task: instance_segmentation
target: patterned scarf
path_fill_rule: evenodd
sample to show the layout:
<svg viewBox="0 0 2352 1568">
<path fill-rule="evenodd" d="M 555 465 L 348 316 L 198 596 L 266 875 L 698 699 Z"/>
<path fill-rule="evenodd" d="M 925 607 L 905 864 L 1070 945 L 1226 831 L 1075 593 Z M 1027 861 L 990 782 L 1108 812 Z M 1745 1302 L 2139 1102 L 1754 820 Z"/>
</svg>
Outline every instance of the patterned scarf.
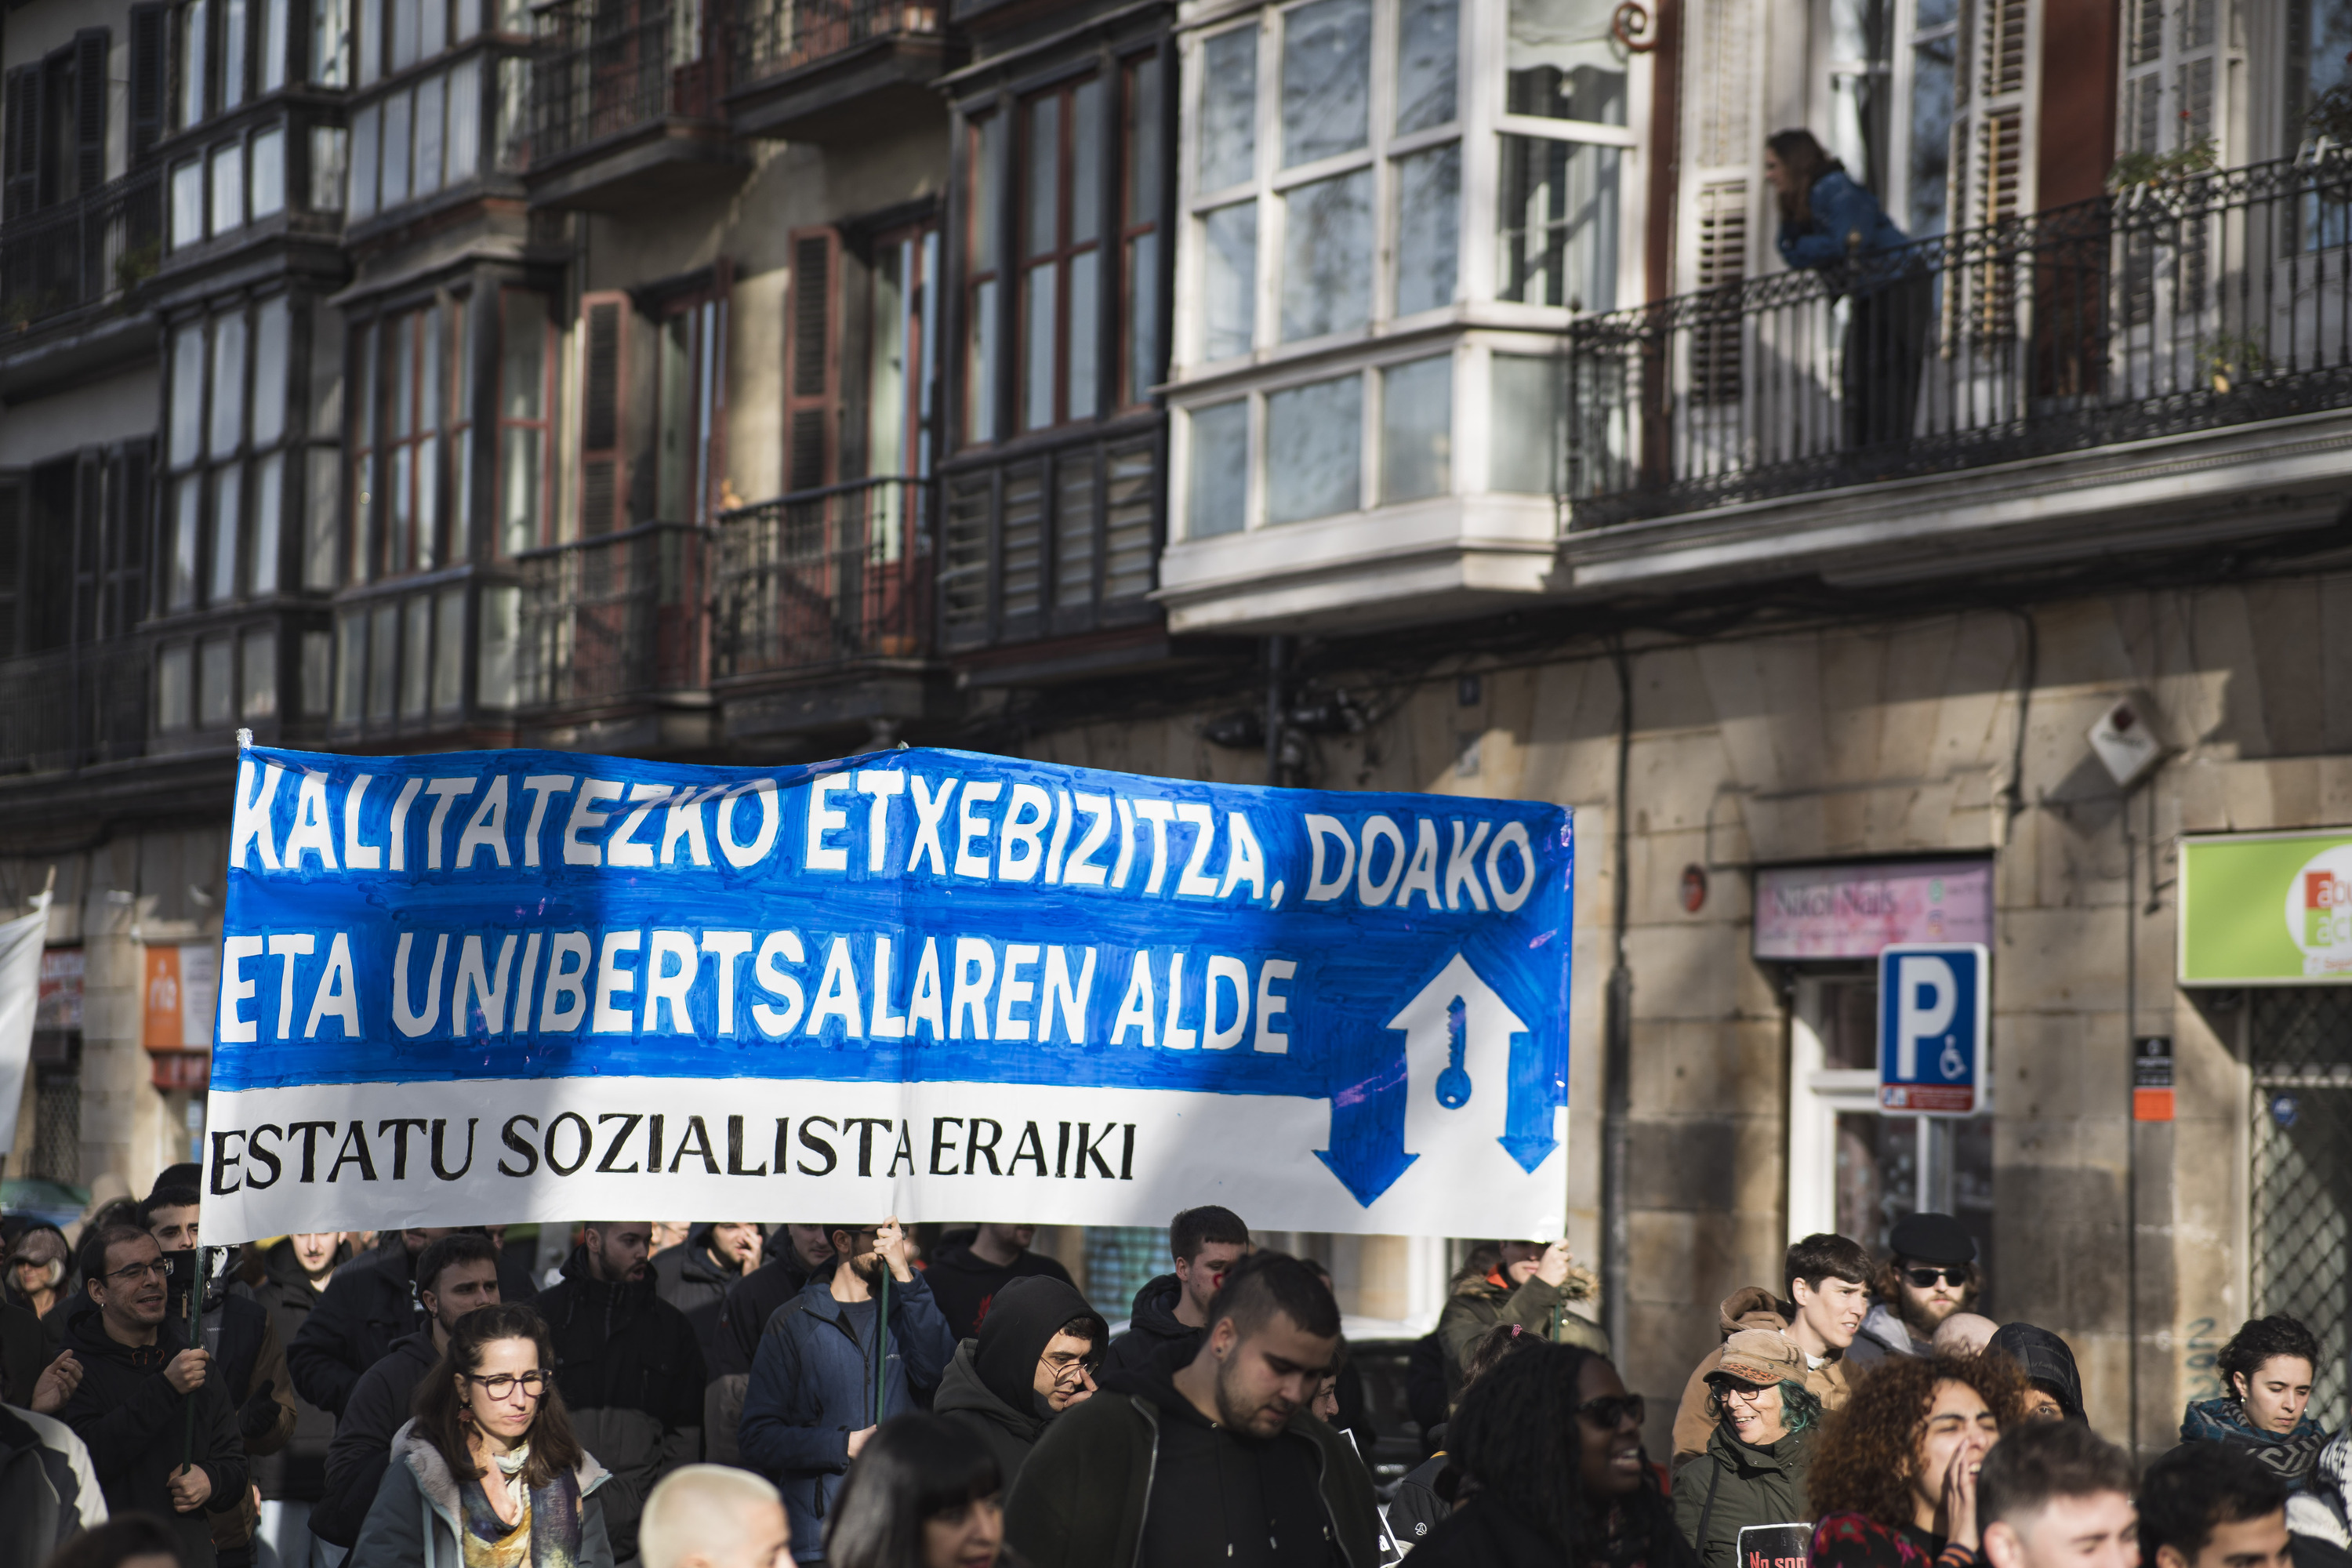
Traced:
<svg viewBox="0 0 2352 1568">
<path fill-rule="evenodd" d="M 2329 1435 L 2306 1415 L 2289 1434 L 2282 1435 L 2255 1429 L 2246 1419 L 2239 1400 L 2225 1396 L 2190 1404 L 2186 1410 L 2180 1432 L 2181 1440 L 2225 1443 L 2246 1451 L 2287 1484 L 2291 1492 L 2301 1492 L 2309 1482 L 2321 1450 L 2329 1440 Z"/>
<path fill-rule="evenodd" d="M 464 1568 L 575 1568 L 581 1547 L 581 1500 L 576 1478 L 569 1472 L 560 1474 L 547 1487 L 527 1488 L 521 1474 L 530 1456 L 528 1444 L 507 1456 L 494 1456 L 495 1472 L 520 1516 L 511 1525 L 499 1514 L 478 1476 L 467 1479 L 460 1490 L 464 1521 L 462 1550 Z"/>
</svg>

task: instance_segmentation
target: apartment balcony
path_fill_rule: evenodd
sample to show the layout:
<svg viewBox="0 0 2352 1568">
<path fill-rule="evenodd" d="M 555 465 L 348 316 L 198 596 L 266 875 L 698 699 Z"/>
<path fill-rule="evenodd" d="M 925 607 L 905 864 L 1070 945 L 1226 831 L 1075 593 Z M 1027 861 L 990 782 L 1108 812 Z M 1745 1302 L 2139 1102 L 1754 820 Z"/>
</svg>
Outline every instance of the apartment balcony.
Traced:
<svg viewBox="0 0 2352 1568">
<path fill-rule="evenodd" d="M 2057 566 L 2136 552 L 2281 537 L 2334 522 L 2352 472 L 2352 153 L 2332 148 L 2290 160 L 2137 184 L 2101 199 L 1931 241 L 1836 272 L 1788 271 L 1574 322 L 1566 353 L 1563 480 L 1570 521 L 1557 586 L 1575 595 L 1643 593 L 1802 576 L 1856 585 Z"/>
<path fill-rule="evenodd" d="M 729 141 L 722 110 L 726 60 L 719 44 L 721 0 L 559 0 L 538 10 L 538 48 L 531 64 L 531 128 L 528 183 L 536 205 L 620 213 L 640 211 L 647 205 L 723 193 L 740 182 L 749 162 Z"/>
<path fill-rule="evenodd" d="M 930 84 L 947 68 L 946 0 L 733 0 L 737 7 L 729 108 L 734 127 L 744 134 L 819 142 L 870 136 L 875 125 L 890 123 L 896 115 L 936 116 L 940 103 Z"/>
<path fill-rule="evenodd" d="M 792 494 L 728 513 L 720 521 L 717 551 L 715 688 L 723 700 L 725 738 L 751 742 L 863 730 L 878 736 L 948 714 L 953 696 L 933 655 L 932 483 L 923 479 L 887 476 Z"/>
<path fill-rule="evenodd" d="M 521 583 L 517 672 L 517 723 L 525 743 L 571 749 L 667 753 L 705 749 L 711 742 L 709 577 L 710 530 L 689 523 L 654 521 L 613 534 L 533 551 L 517 559 Z"/>
<path fill-rule="evenodd" d="M 19 396 L 21 385 L 49 384 L 153 353 L 153 325 L 135 321 L 125 307 L 157 268 L 164 242 L 162 168 L 150 165 L 64 204 L 24 215 L 0 226 L 0 323 L 6 330 L 0 349 L 10 364 L 0 395 Z"/>
</svg>

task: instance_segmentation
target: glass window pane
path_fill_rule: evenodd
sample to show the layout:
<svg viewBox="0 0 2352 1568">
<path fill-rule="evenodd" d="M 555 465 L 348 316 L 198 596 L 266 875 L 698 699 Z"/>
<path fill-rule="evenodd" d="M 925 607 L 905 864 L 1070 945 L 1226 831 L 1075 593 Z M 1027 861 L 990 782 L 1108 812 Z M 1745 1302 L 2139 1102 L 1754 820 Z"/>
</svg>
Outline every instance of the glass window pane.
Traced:
<svg viewBox="0 0 2352 1568">
<path fill-rule="evenodd" d="M 1098 239 L 1101 229 L 1101 204 L 1106 128 L 1103 120 L 1104 83 L 1098 76 L 1079 85 L 1074 93 L 1072 155 L 1070 241 L 1074 246 Z"/>
<path fill-rule="evenodd" d="M 968 363 L 970 379 L 967 399 L 971 426 L 968 438 L 980 443 L 995 439 L 998 429 L 997 394 L 998 387 L 999 285 L 992 279 L 979 284 L 973 290 Z"/>
<path fill-rule="evenodd" d="M 1448 354 L 1385 368 L 1382 374 L 1381 490 L 1382 503 L 1390 504 L 1443 495 L 1452 489 L 1451 459 L 1453 358 Z"/>
<path fill-rule="evenodd" d="M 515 660 L 519 632 L 520 590 L 513 587 L 487 587 L 483 592 L 477 677 L 477 701 L 484 708 L 503 710 L 513 707 L 515 700 Z"/>
<path fill-rule="evenodd" d="M 278 90 L 286 84 L 289 35 L 288 16 L 294 0 L 263 0 L 262 53 L 258 90 L 264 93 Z"/>
<path fill-rule="evenodd" d="M 540 295 L 509 289 L 500 295 L 501 353 L 500 413 L 507 419 L 537 420 L 544 418 L 547 321 L 545 303 Z"/>
<path fill-rule="evenodd" d="M 160 648 L 157 660 L 157 725 L 160 731 L 171 734 L 189 729 L 192 721 L 193 651 L 190 644 L 177 643 Z"/>
<path fill-rule="evenodd" d="M 1100 250 L 1074 256 L 1068 264 L 1070 287 L 1067 363 L 1067 416 L 1072 419 L 1092 417 L 1097 411 L 1099 335 L 1098 331 Z"/>
<path fill-rule="evenodd" d="M 454 184 L 479 174 L 480 144 L 479 130 L 481 101 L 478 56 L 456 64 L 448 74 L 448 122 L 446 182 Z"/>
<path fill-rule="evenodd" d="M 1253 178 L 1255 167 L 1257 93 L 1256 78 L 1258 29 L 1254 23 L 1213 36 L 1202 45 L 1202 78 L 1196 186 L 1202 194 L 1223 189 Z"/>
<path fill-rule="evenodd" d="M 677 521 L 689 516 L 687 506 L 692 455 L 693 410 L 688 388 L 691 371 L 691 316 L 681 313 L 664 321 L 659 333 L 656 407 L 656 517 Z M 875 287 L 882 289 L 881 268 L 877 264 Z"/>
<path fill-rule="evenodd" d="M 413 9 L 418 13 L 419 33 L 418 59 L 428 58 L 442 52 L 447 46 L 447 0 L 409 0 L 403 9 Z"/>
<path fill-rule="evenodd" d="M 1360 329 L 1370 321 L 1373 275 L 1372 172 L 1366 169 L 1296 188 L 1288 194 L 1281 300 L 1281 337 L 1286 342 Z"/>
<path fill-rule="evenodd" d="M 382 189 L 379 197 L 381 207 L 389 210 L 409 199 L 412 138 L 413 93 L 404 91 L 383 100 Z"/>
<path fill-rule="evenodd" d="M 502 552 L 510 555 L 533 548 L 540 541 L 541 490 L 543 459 L 543 432 L 529 426 L 509 426 L 503 432 L 500 482 L 500 547 Z"/>
<path fill-rule="evenodd" d="M 1038 256 L 1057 249 L 1061 219 L 1060 131 L 1062 100 L 1059 95 L 1050 95 L 1030 103 L 1027 115 L 1025 183 L 1021 197 L 1026 216 L 1024 223 L 1024 256 Z"/>
<path fill-rule="evenodd" d="M 247 327 L 246 315 L 239 310 L 215 317 L 213 325 L 214 358 L 211 383 L 213 392 L 208 446 L 208 455 L 216 458 L 236 451 L 242 442 L 245 429 Z"/>
<path fill-rule="evenodd" d="M 1160 374 L 1159 279 L 1160 260 L 1159 235 L 1147 233 L 1128 245 L 1127 332 L 1126 361 L 1129 384 L 1124 390 L 1125 400 L 1131 404 L 1146 403 Z"/>
<path fill-rule="evenodd" d="M 310 60 L 311 79 L 321 86 L 341 87 L 349 85 L 352 69 L 352 0 L 311 0 L 312 38 Z"/>
<path fill-rule="evenodd" d="M 247 30 L 249 0 L 222 0 L 222 68 L 220 74 L 220 106 L 225 110 L 239 106 L 245 100 L 245 67 L 247 56 Z"/>
<path fill-rule="evenodd" d="M 365 688 L 366 651 L 365 633 L 367 618 L 363 612 L 354 612 L 338 618 L 338 679 L 334 705 L 334 719 L 341 723 L 355 722 L 361 719 Z"/>
<path fill-rule="evenodd" d="M 209 0 L 190 0 L 182 16 L 183 61 L 179 123 L 183 128 L 196 125 L 206 116 L 205 88 L 210 73 L 211 15 Z"/>
<path fill-rule="evenodd" d="M 303 716 L 325 716 L 331 707 L 333 659 L 333 638 L 331 633 L 324 631 L 307 631 L 302 634 L 300 647 L 300 711 Z"/>
<path fill-rule="evenodd" d="M 1026 274 L 1023 306 L 1024 324 L 1022 376 L 1023 393 L 1023 429 L 1031 431 L 1055 424 L 1055 408 L 1057 324 L 1056 300 L 1057 268 L 1049 264 L 1033 268 Z"/>
<path fill-rule="evenodd" d="M 308 452 L 309 484 L 305 502 L 303 586 L 323 590 L 337 586 L 339 495 L 341 488 L 341 468 L 339 452 L 331 448 L 313 447 Z"/>
<path fill-rule="evenodd" d="M 179 469 L 199 459 L 203 429 L 204 395 L 206 384 L 205 331 L 202 321 L 191 321 L 173 333 L 172 357 L 172 405 L 167 460 L 171 468 Z"/>
<path fill-rule="evenodd" d="M 386 0 L 391 24 L 391 38 L 388 72 L 396 73 L 416 63 L 421 57 L 421 12 L 424 8 L 424 0 Z"/>
<path fill-rule="evenodd" d="M 1620 125 L 1626 123 L 1626 73 L 1622 53 L 1611 34 L 1616 0 L 1510 0 L 1507 37 L 1507 112 L 1546 118 L 1580 120 Z"/>
<path fill-rule="evenodd" d="M 383 0 L 356 0 L 358 10 L 357 46 L 358 84 L 363 86 L 374 82 L 383 72 Z"/>
<path fill-rule="evenodd" d="M 398 681 L 399 613 L 397 604 L 387 602 L 374 607 L 370 616 L 366 715 L 370 721 L 389 720 L 393 715 Z"/>
<path fill-rule="evenodd" d="M 510 56 L 499 58 L 494 137 L 497 167 L 501 170 L 519 170 L 525 162 L 528 145 L 530 60 Z"/>
<path fill-rule="evenodd" d="M 420 594 L 406 599 L 402 652 L 399 711 L 404 720 L 422 717 L 428 709 L 432 654 L 433 596 Z"/>
<path fill-rule="evenodd" d="M 235 641 L 226 635 L 204 638 L 199 645 L 199 663 L 197 686 L 199 727 L 209 729 L 226 727 L 235 721 L 236 711 Z"/>
<path fill-rule="evenodd" d="M 274 717 L 278 710 L 277 694 L 276 638 L 274 629 L 265 627 L 247 633 L 242 639 L 241 718 L 248 721 Z"/>
<path fill-rule="evenodd" d="M 1257 206 L 1253 199 L 1213 211 L 1203 216 L 1204 256 L 1202 359 L 1212 361 L 1248 353 L 1254 342 L 1256 278 Z"/>
<path fill-rule="evenodd" d="M 432 707 L 436 713 L 448 713 L 462 705 L 462 663 L 466 645 L 464 626 L 466 589 L 461 585 L 444 590 L 436 599 L 436 639 L 435 644 Z"/>
<path fill-rule="evenodd" d="M 1457 87 L 1458 0 L 1401 0 L 1399 14 L 1397 132 L 1406 134 L 1448 123 L 1455 117 Z"/>
<path fill-rule="evenodd" d="M 1266 464 L 1266 521 L 1274 525 L 1358 510 L 1361 491 L 1362 376 L 1351 374 L 1268 395 L 1265 451 L 1281 454 L 1281 460 Z"/>
<path fill-rule="evenodd" d="M 1244 398 L 1196 410 L 1190 417 L 1191 456 L 1186 537 L 1199 539 L 1240 531 L 1244 527 L 1248 470 L 1247 456 L 1248 405 Z"/>
<path fill-rule="evenodd" d="M 1950 130 L 1955 110 L 1956 34 L 1948 34 L 1915 47 L 1909 159 L 1907 228 L 1912 238 L 1922 238 L 1945 233 Z"/>
<path fill-rule="evenodd" d="M 1371 22 L 1370 0 L 1316 0 L 1285 14 L 1281 92 L 1284 168 L 1362 148 L 1368 142 Z"/>
<path fill-rule="evenodd" d="M 210 232 L 217 236 L 242 226 L 245 221 L 243 147 L 234 144 L 216 151 L 210 156 L 211 193 Z"/>
<path fill-rule="evenodd" d="M 310 133 L 310 180 L 308 204 L 312 211 L 334 213 L 343 210 L 350 133 L 342 127 L 312 127 Z"/>
<path fill-rule="evenodd" d="M 256 133 L 251 143 L 252 216 L 257 219 L 282 212 L 286 205 L 285 157 L 285 132 L 283 127 L 273 127 Z"/>
<path fill-rule="evenodd" d="M 1125 224 L 1129 226 L 1158 222 L 1160 211 L 1161 116 L 1160 94 L 1160 73 L 1159 58 L 1152 56 L 1134 64 L 1129 70 L 1126 128 Z"/>
<path fill-rule="evenodd" d="M 171 547 L 166 594 L 166 607 L 173 612 L 191 608 L 194 604 L 198 565 L 202 488 L 202 477 L 194 475 L 174 481 Z"/>
<path fill-rule="evenodd" d="M 476 35 L 482 28 L 481 11 L 486 0 L 457 0 L 452 29 L 452 41 L 461 42 Z M 487 0 L 487 4 L 495 5 L 498 0 Z"/>
<path fill-rule="evenodd" d="M 238 597 L 237 568 L 244 522 L 242 469 L 234 464 L 215 471 L 212 478 L 214 502 L 212 523 L 212 548 L 206 595 L 207 604 L 218 605 L 231 602 Z"/>
<path fill-rule="evenodd" d="M 250 592 L 258 598 L 278 592 L 282 536 L 284 453 L 273 453 L 256 463 L 253 521 L 253 557 L 250 566 Z"/>
<path fill-rule="evenodd" d="M 980 273 L 992 270 L 1000 264 L 1002 247 L 1002 216 L 1000 192 L 1004 117 L 999 113 L 977 121 L 970 176 L 971 210 L 973 218 L 971 267 Z"/>
<path fill-rule="evenodd" d="M 1447 143 L 1396 161 L 1398 209 L 1395 248 L 1397 267 L 1394 314 L 1402 316 L 1451 305 L 1455 294 L 1460 221 L 1460 144 Z"/>
<path fill-rule="evenodd" d="M 1496 353 L 1491 361 L 1489 489 L 1506 492 L 1547 495 L 1554 493 L 1558 483 L 1562 368 L 1557 358 Z"/>
<path fill-rule="evenodd" d="M 420 83 L 416 90 L 414 167 L 412 176 L 412 193 L 419 197 L 439 189 L 444 182 L 444 133 L 446 122 L 445 79 L 437 74 Z"/>
<path fill-rule="evenodd" d="M 287 296 L 279 295 L 264 301 L 257 309 L 254 339 L 254 369 L 252 440 L 257 448 L 273 445 L 281 437 L 285 426 L 290 331 L 290 307 Z"/>
<path fill-rule="evenodd" d="M 377 210 L 379 157 L 379 106 L 371 105 L 354 111 L 352 132 L 351 181 L 347 203 L 349 216 L 355 220 L 368 217 Z"/>
<path fill-rule="evenodd" d="M 1614 309 L 1618 253 L 1618 192 L 1622 151 L 1612 147 L 1505 135 L 1502 143 L 1498 298 L 1602 313 Z"/>
<path fill-rule="evenodd" d="M 171 245 L 175 250 L 205 237 L 205 170 L 201 160 L 190 160 L 174 165 L 171 177 Z"/>
</svg>

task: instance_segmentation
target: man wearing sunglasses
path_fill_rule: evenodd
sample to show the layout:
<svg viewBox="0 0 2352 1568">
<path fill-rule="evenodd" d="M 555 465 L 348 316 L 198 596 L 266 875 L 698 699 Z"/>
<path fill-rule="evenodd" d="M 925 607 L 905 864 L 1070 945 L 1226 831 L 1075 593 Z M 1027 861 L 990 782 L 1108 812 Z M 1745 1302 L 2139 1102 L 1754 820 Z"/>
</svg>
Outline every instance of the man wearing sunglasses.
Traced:
<svg viewBox="0 0 2352 1568">
<path fill-rule="evenodd" d="M 81 1382 L 60 1415 L 87 1445 L 112 1515 L 139 1511 L 170 1521 L 184 1568 L 213 1568 L 216 1562 L 209 1518 L 240 1510 L 247 1488 L 247 1463 L 238 1434 L 236 1409 L 204 1350 L 188 1346 L 183 1325 L 167 1314 L 170 1268 L 152 1235 L 134 1226 L 112 1223 L 85 1238 L 80 1258 L 87 1299 L 68 1302 L 65 1341 L 85 1370 Z M 183 1462 L 193 1434 L 193 1463 Z"/>
<path fill-rule="evenodd" d="M 1936 1330 L 1956 1313 L 1971 1308 L 1980 1290 L 1975 1241 L 1955 1217 L 1940 1213 L 1914 1213 L 1896 1222 L 1890 1237 L 1892 1254 L 1872 1281 L 1876 1299 L 1847 1355 L 1857 1372 L 1891 1355 L 1923 1357 L 1932 1354 Z"/>
</svg>

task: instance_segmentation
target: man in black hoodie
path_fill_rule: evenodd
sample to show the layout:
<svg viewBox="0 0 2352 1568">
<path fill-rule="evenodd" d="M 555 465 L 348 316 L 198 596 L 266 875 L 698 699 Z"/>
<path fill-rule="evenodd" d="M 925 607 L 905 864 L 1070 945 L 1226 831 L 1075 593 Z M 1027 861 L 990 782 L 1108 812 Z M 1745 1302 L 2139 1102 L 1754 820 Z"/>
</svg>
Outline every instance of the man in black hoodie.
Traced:
<svg viewBox="0 0 2352 1568">
<path fill-rule="evenodd" d="M 394 1342 L 422 1328 L 414 1277 L 415 1260 L 428 1244 L 451 1233 L 449 1226 L 392 1231 L 376 1253 L 339 1270 L 287 1352 L 292 1379 L 302 1398 L 340 1417 L 361 1374 L 386 1353 Z"/>
<path fill-rule="evenodd" d="M 1093 1373 L 1108 1344 L 1107 1326 L 1072 1285 L 1048 1277 L 1014 1279 L 995 1292 L 994 1302 L 977 1335 L 961 1341 L 934 1397 L 933 1411 L 979 1435 L 995 1455 L 1005 1488 L 1011 1488 L 1027 1456 L 1051 1421 L 1094 1393 Z M 926 1272 L 935 1289 L 936 1268 Z"/>
<path fill-rule="evenodd" d="M 1043 1276 L 1070 1284 L 1070 1277 L 1059 1260 L 1030 1251 L 1036 1227 L 1030 1225 L 980 1224 L 970 1239 L 947 1242 L 935 1251 L 926 1270 L 926 1279 L 958 1341 L 973 1337 L 986 1320 L 993 1296 L 1013 1279 Z"/>
<path fill-rule="evenodd" d="M 1170 1226 L 1170 1246 L 1175 1271 L 1149 1280 L 1135 1296 L 1129 1331 L 1110 1344 L 1104 1373 L 1137 1370 L 1180 1345 L 1187 1354 L 1200 1343 L 1208 1323 L 1208 1306 L 1233 1268 L 1250 1250 L 1248 1228 L 1230 1209 L 1207 1205 L 1181 1212 Z"/>
<path fill-rule="evenodd" d="M 348 1548 L 355 1543 L 389 1463 L 393 1438 L 411 1416 L 415 1389 L 445 1351 L 457 1321 L 473 1310 L 500 1303 L 499 1248 L 484 1235 L 457 1231 L 428 1244 L 416 1262 L 425 1328 L 400 1339 L 357 1380 L 326 1452 L 322 1492 L 310 1515 L 310 1533 L 332 1545 Z"/>
<path fill-rule="evenodd" d="M 214 1568 L 215 1556 L 208 1517 L 239 1509 L 246 1497 L 247 1469 L 233 1405 L 211 1370 L 211 1356 L 187 1345 L 184 1326 L 167 1316 L 169 1267 L 153 1238 L 139 1227 L 110 1224 L 85 1239 L 81 1258 L 87 1300 L 68 1303 L 66 1339 L 85 1373 L 60 1416 L 85 1441 L 112 1515 L 142 1510 L 171 1521 L 184 1568 Z"/>
<path fill-rule="evenodd" d="M 596 1221 L 583 1226 L 583 1241 L 563 1266 L 562 1282 L 539 1295 L 533 1303 L 549 1326 L 556 1358 L 555 1376 L 579 1442 L 604 1466 L 612 1478 L 599 1494 L 615 1563 L 635 1557 L 637 1524 L 646 1493 L 669 1471 L 700 1458 L 705 1367 L 694 1330 L 678 1310 L 659 1298 L 648 1262 L 650 1222 Z"/>
<path fill-rule="evenodd" d="M 1381 1558 L 1377 1506 L 1368 1471 L 1344 1439 L 1308 1412 L 1308 1403 L 1337 1353 L 1340 1316 L 1332 1297 L 1305 1265 L 1286 1255 L 1266 1252 L 1238 1264 L 1210 1305 L 1211 1326 L 1190 1357 L 1172 1347 L 1143 1369 L 1107 1374 L 1104 1390 L 1053 1422 L 1030 1455 L 1005 1503 L 1005 1543 L 1033 1568 L 1088 1568 L 1137 1563 L 1150 1568 L 1375 1568 Z"/>
<path fill-rule="evenodd" d="M 725 1298 L 756 1266 L 763 1238 L 755 1224 L 702 1223 L 692 1226 L 686 1241 L 655 1254 L 650 1262 L 659 1296 L 684 1314 L 694 1329 L 709 1371 L 717 1367 L 720 1348 L 720 1315 Z"/>
</svg>

